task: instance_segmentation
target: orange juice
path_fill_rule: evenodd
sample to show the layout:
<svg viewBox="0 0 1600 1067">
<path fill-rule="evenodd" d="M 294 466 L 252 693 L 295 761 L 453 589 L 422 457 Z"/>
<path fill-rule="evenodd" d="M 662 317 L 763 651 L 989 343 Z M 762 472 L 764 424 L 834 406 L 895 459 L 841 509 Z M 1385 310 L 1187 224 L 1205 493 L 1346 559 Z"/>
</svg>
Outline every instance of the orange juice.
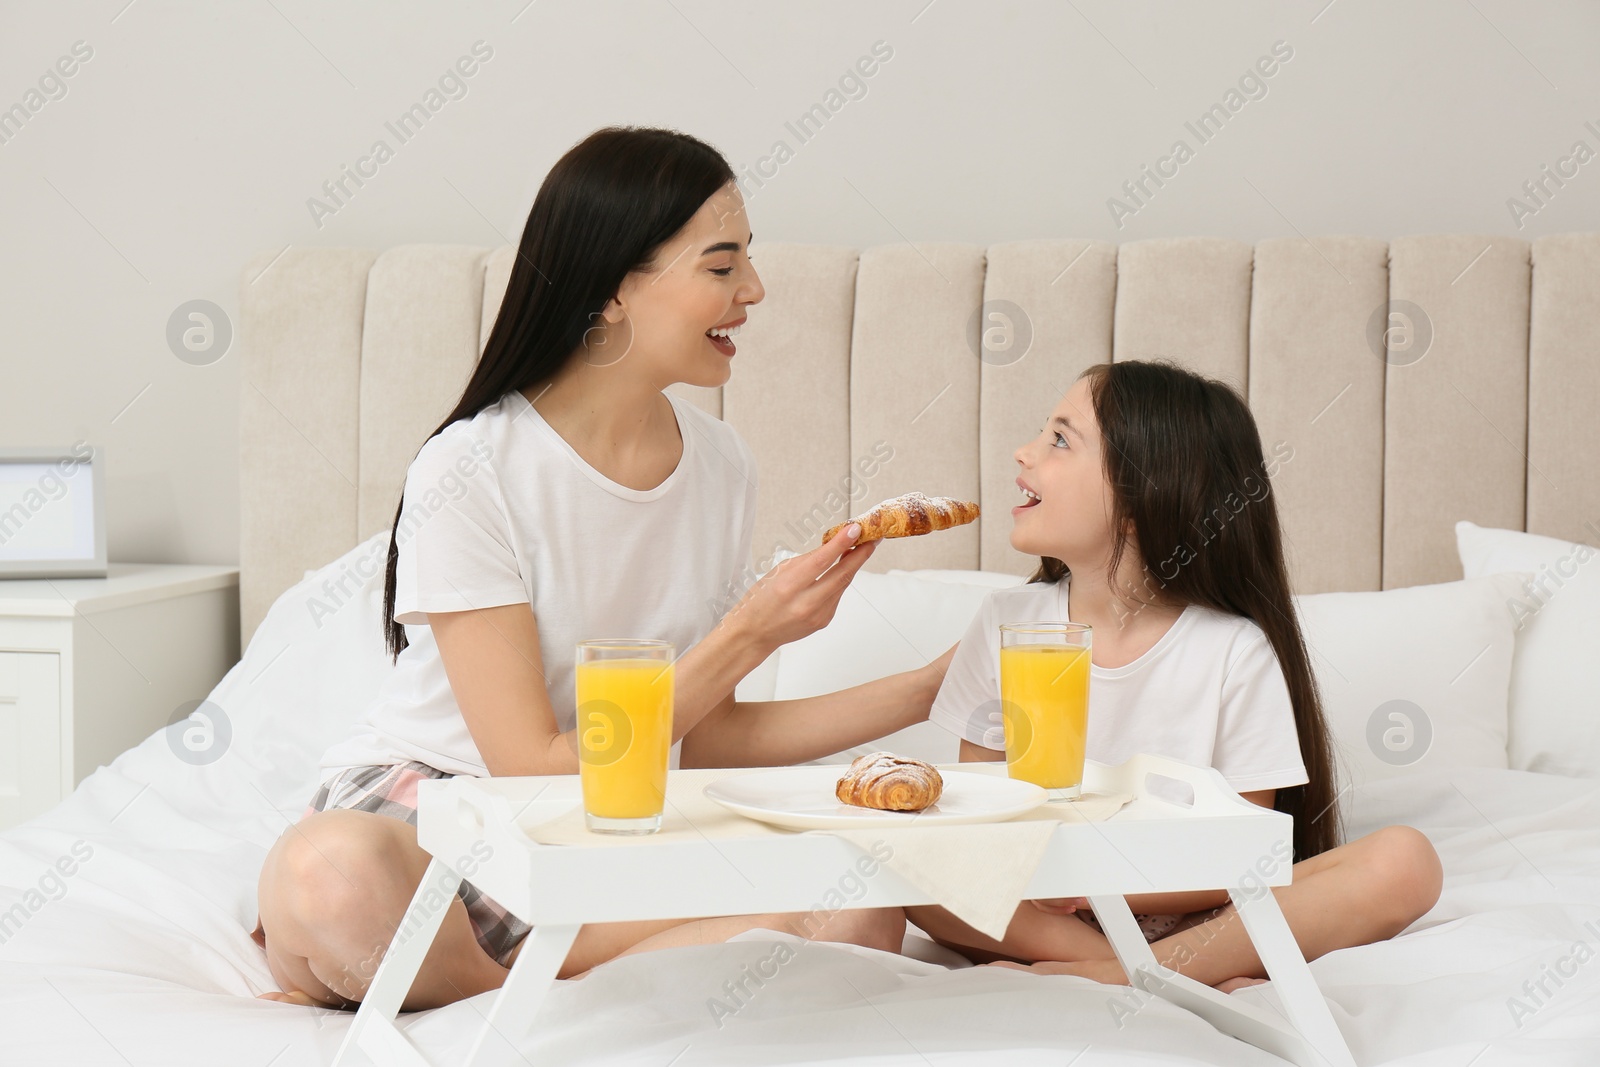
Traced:
<svg viewBox="0 0 1600 1067">
<path fill-rule="evenodd" d="M 1089 648 L 1063 645 L 1035 644 L 1000 648 L 1000 686 L 1009 776 L 1051 789 L 1081 786 L 1086 748 L 1090 655 Z"/>
<path fill-rule="evenodd" d="M 581 783 L 585 812 L 606 819 L 643 819 L 662 814 L 672 734 L 674 670 L 671 662 L 644 658 L 616 658 L 577 663 L 575 683 Z"/>
</svg>

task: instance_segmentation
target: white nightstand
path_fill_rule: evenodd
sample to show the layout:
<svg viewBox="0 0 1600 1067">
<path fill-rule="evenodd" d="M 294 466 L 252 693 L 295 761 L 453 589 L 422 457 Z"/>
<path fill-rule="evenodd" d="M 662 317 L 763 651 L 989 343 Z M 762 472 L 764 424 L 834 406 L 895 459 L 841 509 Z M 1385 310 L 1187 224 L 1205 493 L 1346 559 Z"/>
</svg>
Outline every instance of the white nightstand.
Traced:
<svg viewBox="0 0 1600 1067">
<path fill-rule="evenodd" d="M 238 569 L 230 566 L 110 563 L 105 579 L 0 579 L 0 830 L 51 808 L 70 793 L 85 776 L 166 725 L 181 706 L 201 701 L 239 658 Z"/>
</svg>

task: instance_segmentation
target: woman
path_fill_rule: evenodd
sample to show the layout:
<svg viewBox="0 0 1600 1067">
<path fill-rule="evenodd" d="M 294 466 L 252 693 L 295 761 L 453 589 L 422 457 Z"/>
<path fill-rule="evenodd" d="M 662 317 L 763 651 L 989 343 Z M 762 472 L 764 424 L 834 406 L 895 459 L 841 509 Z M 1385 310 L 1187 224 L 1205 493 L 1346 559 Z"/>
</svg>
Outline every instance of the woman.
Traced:
<svg viewBox="0 0 1600 1067">
<path fill-rule="evenodd" d="M 283 991 L 264 998 L 347 1008 L 361 999 L 429 860 L 415 840 L 416 782 L 451 775 L 547 775 L 577 773 L 572 651 L 576 640 L 601 636 L 654 637 L 676 646 L 674 738 L 681 767 L 775 765 L 809 761 L 925 719 L 949 659 L 853 689 L 807 700 L 740 705 L 732 690 L 776 648 L 827 625 L 845 588 L 876 546 L 852 547 L 858 526 L 767 574 L 719 620 L 705 607 L 747 583 L 757 479 L 750 451 L 732 428 L 663 391 L 676 381 L 714 388 L 728 381 L 737 349 L 730 336 L 765 294 L 749 255 L 751 232 L 731 167 L 710 146 L 676 131 L 608 127 L 573 147 L 551 170 L 535 199 L 492 333 L 464 395 L 412 461 L 397 514 L 386 573 L 386 634 L 397 667 L 360 723 L 323 757 L 324 782 L 299 822 L 270 849 L 260 877 L 257 938 Z M 501 986 L 529 927 L 464 881 L 402 1007 L 415 1011 Z M 714 941 L 757 927 L 809 934 L 788 915 L 584 925 L 559 975 L 570 978 L 621 954 Z M 815 937 L 898 951 L 906 920 L 900 909 L 842 910 Z"/>
</svg>

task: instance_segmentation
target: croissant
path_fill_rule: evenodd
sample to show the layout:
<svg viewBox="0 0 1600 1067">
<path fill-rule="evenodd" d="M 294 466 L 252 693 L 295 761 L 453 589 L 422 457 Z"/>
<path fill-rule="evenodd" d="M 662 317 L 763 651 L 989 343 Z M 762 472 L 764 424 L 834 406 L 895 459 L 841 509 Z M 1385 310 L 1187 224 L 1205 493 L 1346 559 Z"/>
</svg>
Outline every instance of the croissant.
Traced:
<svg viewBox="0 0 1600 1067">
<path fill-rule="evenodd" d="M 900 496 L 882 501 L 861 516 L 829 528 L 823 536 L 824 543 L 832 539 L 838 531 L 851 522 L 860 522 L 862 530 L 857 543 L 887 538 L 921 535 L 969 523 L 980 517 L 979 504 L 946 497 L 928 497 L 920 492 L 910 492 Z"/>
<path fill-rule="evenodd" d="M 856 758 L 836 786 L 836 797 L 843 803 L 882 810 L 916 812 L 927 808 L 937 802 L 942 792 L 942 777 L 935 767 L 920 760 L 899 757 L 887 752 L 875 752 Z"/>
</svg>

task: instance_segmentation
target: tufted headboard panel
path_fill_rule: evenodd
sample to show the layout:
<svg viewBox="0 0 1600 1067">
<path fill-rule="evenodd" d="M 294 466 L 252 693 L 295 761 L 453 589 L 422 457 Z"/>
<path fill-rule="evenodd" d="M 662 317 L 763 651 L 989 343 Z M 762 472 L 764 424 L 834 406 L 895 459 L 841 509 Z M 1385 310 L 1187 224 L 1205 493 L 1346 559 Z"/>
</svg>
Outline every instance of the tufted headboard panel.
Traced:
<svg viewBox="0 0 1600 1067">
<path fill-rule="evenodd" d="M 1600 233 L 1522 239 L 1463 236 L 1281 238 L 1252 245 L 1208 237 L 1126 243 L 1039 239 L 984 247 L 931 243 L 856 248 L 764 243 L 759 268 L 767 294 L 741 333 L 732 380 L 719 390 L 673 387 L 742 433 L 760 464 L 757 566 L 779 549 L 814 547 L 821 530 L 877 501 L 912 489 L 979 500 L 987 517 L 940 536 L 885 543 L 871 569 L 931 567 L 1031 572 L 1031 561 L 1008 546 L 1016 449 L 1088 364 L 1165 357 L 1234 383 L 1247 395 L 1270 458 L 1297 591 L 1372 590 L 1459 578 L 1452 528 L 1457 519 L 1593 542 L 1600 507 Z M 384 251 L 299 247 L 249 263 L 241 280 L 241 624 L 245 641 L 281 591 L 392 521 L 407 467 L 426 435 L 454 405 L 497 315 L 515 249 L 413 244 Z"/>
</svg>

